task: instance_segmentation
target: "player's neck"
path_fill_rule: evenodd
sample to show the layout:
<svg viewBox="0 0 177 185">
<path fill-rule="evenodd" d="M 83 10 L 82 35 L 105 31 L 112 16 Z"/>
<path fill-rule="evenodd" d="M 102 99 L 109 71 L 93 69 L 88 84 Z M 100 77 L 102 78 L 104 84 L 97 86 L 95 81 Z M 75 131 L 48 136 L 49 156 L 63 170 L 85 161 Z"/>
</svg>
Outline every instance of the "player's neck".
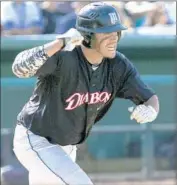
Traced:
<svg viewBox="0 0 177 185">
<path fill-rule="evenodd" d="M 84 55 L 85 56 L 89 63 L 94 64 L 99 64 L 103 61 L 103 57 L 100 53 L 93 49 L 87 48 L 83 46 L 81 46 L 82 51 Z"/>
</svg>

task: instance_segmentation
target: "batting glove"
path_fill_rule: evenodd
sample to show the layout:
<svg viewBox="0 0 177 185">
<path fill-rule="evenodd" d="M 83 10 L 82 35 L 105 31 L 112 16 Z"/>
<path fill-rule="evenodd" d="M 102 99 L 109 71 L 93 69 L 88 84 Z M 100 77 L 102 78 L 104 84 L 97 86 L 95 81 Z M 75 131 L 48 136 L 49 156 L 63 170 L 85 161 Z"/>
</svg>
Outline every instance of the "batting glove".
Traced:
<svg viewBox="0 0 177 185">
<path fill-rule="evenodd" d="M 135 107 L 136 108 L 131 107 L 128 109 L 131 114 L 130 118 L 131 120 L 135 119 L 137 122 L 141 124 L 151 122 L 155 120 L 157 116 L 158 113 L 156 111 L 153 107 L 149 105 L 147 106 L 143 104 L 141 105 L 139 105 Z"/>
<path fill-rule="evenodd" d="M 69 29 L 66 33 L 58 35 L 56 38 L 59 39 L 63 39 L 64 45 L 63 50 L 67 51 L 66 50 L 70 51 L 74 49 L 76 45 L 80 45 L 82 42 L 84 38 L 83 37 L 80 33 L 80 32 L 73 28 Z"/>
</svg>

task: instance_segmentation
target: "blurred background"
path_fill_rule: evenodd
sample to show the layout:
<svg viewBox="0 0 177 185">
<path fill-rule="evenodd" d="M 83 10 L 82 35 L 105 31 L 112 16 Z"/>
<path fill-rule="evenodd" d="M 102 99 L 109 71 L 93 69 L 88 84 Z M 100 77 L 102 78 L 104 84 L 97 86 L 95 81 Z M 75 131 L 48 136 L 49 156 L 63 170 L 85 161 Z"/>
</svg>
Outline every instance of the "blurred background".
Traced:
<svg viewBox="0 0 177 185">
<path fill-rule="evenodd" d="M 170 185 L 175 184 L 177 157 L 177 153 L 175 141 L 177 131 L 176 120 L 177 111 L 175 102 L 177 98 L 176 93 L 176 39 L 176 2 L 142 1 L 143 2 L 129 1 L 109 1 L 109 3 L 115 6 L 120 13 L 121 20 L 129 29 L 123 33 L 123 37 L 118 45 L 117 49 L 125 54 L 134 64 L 137 67 L 145 82 L 155 90 L 159 97 L 161 107 L 159 116 L 155 122 L 151 124 L 138 125 L 137 123 L 129 119 L 128 107 L 133 104 L 129 101 L 121 100 L 117 99 L 108 113 L 94 128 L 90 136 L 84 144 L 78 146 L 78 153 L 77 162 L 90 176 L 94 180 L 95 184 L 112 184 L 116 185 L 126 181 L 128 185 L 148 182 L 152 185 L 157 183 Z M 86 2 L 42 1 L 38 2 L 34 1 L 1 1 L 1 20 L 0 24 L 1 36 L 1 179 L 3 185 L 28 185 L 28 173 L 19 163 L 15 157 L 12 148 L 13 129 L 15 127 L 17 115 L 31 95 L 35 82 L 35 78 L 23 79 L 19 79 L 12 74 L 11 67 L 15 57 L 20 51 L 43 44 L 54 39 L 57 34 L 63 33 L 71 28 L 75 27 L 76 15 L 80 8 L 92 1 Z"/>
</svg>

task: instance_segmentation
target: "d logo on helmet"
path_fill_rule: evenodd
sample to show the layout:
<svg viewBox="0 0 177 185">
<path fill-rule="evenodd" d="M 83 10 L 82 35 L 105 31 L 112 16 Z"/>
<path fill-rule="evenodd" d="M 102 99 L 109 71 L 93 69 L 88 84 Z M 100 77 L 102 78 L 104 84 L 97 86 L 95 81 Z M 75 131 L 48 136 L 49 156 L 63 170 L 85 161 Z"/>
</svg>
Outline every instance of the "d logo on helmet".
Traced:
<svg viewBox="0 0 177 185">
<path fill-rule="evenodd" d="M 112 24 L 114 24 L 118 21 L 118 17 L 117 17 L 116 13 L 110 13 L 108 14 L 110 18 Z"/>
</svg>

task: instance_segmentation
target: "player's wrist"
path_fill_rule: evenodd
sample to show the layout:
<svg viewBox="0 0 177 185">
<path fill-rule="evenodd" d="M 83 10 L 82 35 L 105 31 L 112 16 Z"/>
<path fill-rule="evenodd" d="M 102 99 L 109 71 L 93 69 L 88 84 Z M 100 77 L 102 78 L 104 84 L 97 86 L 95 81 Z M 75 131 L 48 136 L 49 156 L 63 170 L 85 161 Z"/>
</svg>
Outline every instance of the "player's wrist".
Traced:
<svg viewBox="0 0 177 185">
<path fill-rule="evenodd" d="M 59 45 L 61 51 L 63 48 L 65 48 L 66 44 L 66 39 L 64 38 L 57 38 L 57 47 Z"/>
<path fill-rule="evenodd" d="M 56 40 L 55 40 L 46 44 L 44 44 L 44 50 L 46 54 L 50 57 L 58 51 L 61 50 L 61 49 L 63 45 L 62 41 L 58 39 Z"/>
<path fill-rule="evenodd" d="M 62 44 L 62 45 L 61 49 L 65 48 L 66 44 L 66 39 L 64 38 L 59 39 L 61 40 Z"/>
</svg>

